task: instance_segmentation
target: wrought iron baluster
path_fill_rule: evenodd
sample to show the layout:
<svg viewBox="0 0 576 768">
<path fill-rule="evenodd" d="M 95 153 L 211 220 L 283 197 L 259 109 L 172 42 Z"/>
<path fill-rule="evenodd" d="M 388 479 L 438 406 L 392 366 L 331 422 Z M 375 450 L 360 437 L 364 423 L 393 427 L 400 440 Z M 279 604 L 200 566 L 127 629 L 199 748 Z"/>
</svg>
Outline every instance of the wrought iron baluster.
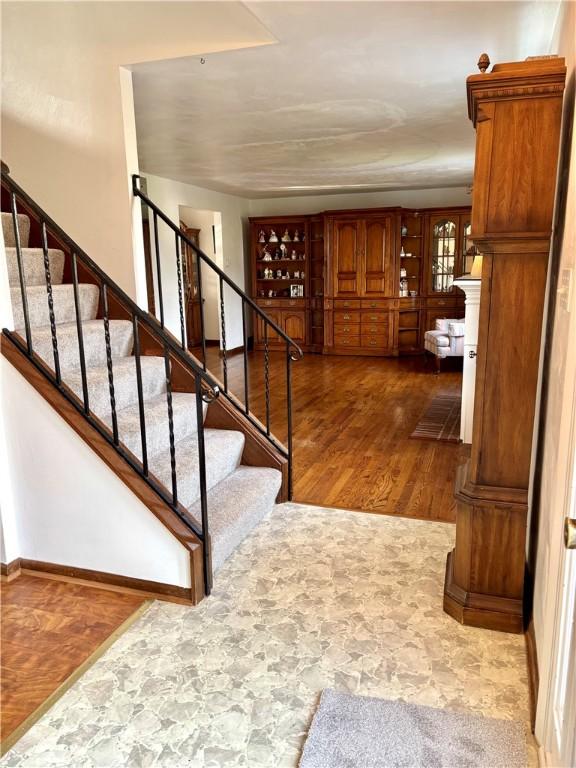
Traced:
<svg viewBox="0 0 576 768">
<path fill-rule="evenodd" d="M 209 527 L 207 493 L 206 474 L 206 456 L 205 456 L 203 399 L 201 379 L 196 374 L 195 383 L 197 426 L 198 446 L 200 494 L 203 548 L 204 584 L 206 597 L 210 594 L 212 586 L 211 544 Z"/>
<path fill-rule="evenodd" d="M 142 467 L 144 475 L 148 477 L 148 468 L 147 445 L 145 416 L 143 390 L 142 383 L 141 358 L 139 332 L 139 325 L 137 316 L 133 314 L 133 331 L 135 366 L 136 372 L 140 426 L 142 459 Z"/>
<path fill-rule="evenodd" d="M 264 318 L 264 359 L 265 381 L 265 397 L 266 419 L 266 434 L 270 436 L 270 387 L 269 356 L 268 325 L 268 321 Z"/>
<path fill-rule="evenodd" d="M 53 349 L 54 366 L 56 382 L 59 386 L 61 382 L 61 376 L 59 355 L 54 308 L 50 263 L 47 237 L 46 222 L 42 221 L 41 229 L 42 237 L 42 245 L 46 285 L 50 324 L 52 349 Z"/>
<path fill-rule="evenodd" d="M 184 305 L 183 291 L 182 268 L 180 248 L 180 237 L 178 232 L 175 232 L 175 244 L 176 254 L 177 276 L 179 304 L 181 339 L 181 346 L 184 351 L 186 348 L 186 335 L 185 328 Z"/>
<path fill-rule="evenodd" d="M 155 254 L 158 289 L 160 316 L 160 323 L 162 328 L 164 328 L 164 309 L 163 300 L 162 277 L 159 242 L 158 223 L 158 217 L 156 212 L 154 210 L 153 214 L 154 236 Z"/>
<path fill-rule="evenodd" d="M 87 383 L 87 377 L 84 346 L 81 310 L 78 287 L 77 255 L 74 250 L 72 253 L 72 263 L 73 285 L 75 309 L 78 343 L 80 362 L 84 409 L 86 415 L 89 411 L 89 395 Z"/>
<path fill-rule="evenodd" d="M 223 370 L 224 392 L 228 393 L 228 381 L 227 358 L 227 352 L 226 331 L 225 318 L 224 295 L 224 285 L 222 276 L 219 277 L 220 299 L 220 313 L 221 331 L 222 353 Z"/>
<path fill-rule="evenodd" d="M 291 370 L 292 358 L 290 344 L 286 341 L 286 371 L 287 417 L 287 438 L 288 460 L 288 499 L 292 499 L 293 478 L 292 471 L 293 462 L 292 429 L 292 412 L 291 389 Z"/>
<path fill-rule="evenodd" d="M 202 357 L 202 363 L 204 371 L 207 371 L 206 343 L 204 309 L 204 304 L 202 286 L 202 261 L 199 255 L 195 252 L 197 267 L 198 296 L 200 309 L 200 325 L 201 335 Z"/>
<path fill-rule="evenodd" d="M 245 309 L 245 302 L 243 297 L 242 300 L 242 319 L 243 341 L 243 356 L 244 378 L 244 410 L 247 415 L 249 412 L 249 393 L 248 370 L 248 358 L 247 354 L 248 350 L 248 342 Z"/>
<path fill-rule="evenodd" d="M 116 408 L 115 391 L 113 373 L 113 367 L 109 321 L 108 297 L 107 292 L 107 284 L 103 282 L 101 288 L 102 304 L 106 353 L 108 377 L 111 411 L 113 438 L 114 444 L 117 446 L 119 442 L 118 427 Z"/>
<path fill-rule="evenodd" d="M 168 418 L 170 454 L 172 490 L 172 504 L 177 507 L 178 501 L 176 463 L 175 441 L 174 436 L 173 407 L 172 388 L 171 381 L 170 358 L 168 346 L 164 344 L 165 379 L 166 381 L 166 391 Z"/>
<path fill-rule="evenodd" d="M 28 304 L 25 271 L 23 261 L 20 234 L 18 219 L 16 194 L 12 192 L 11 197 L 12 218 L 14 231 L 18 270 L 23 310 L 25 331 L 28 354 L 31 356 L 33 352 L 33 346 L 30 326 Z"/>
</svg>

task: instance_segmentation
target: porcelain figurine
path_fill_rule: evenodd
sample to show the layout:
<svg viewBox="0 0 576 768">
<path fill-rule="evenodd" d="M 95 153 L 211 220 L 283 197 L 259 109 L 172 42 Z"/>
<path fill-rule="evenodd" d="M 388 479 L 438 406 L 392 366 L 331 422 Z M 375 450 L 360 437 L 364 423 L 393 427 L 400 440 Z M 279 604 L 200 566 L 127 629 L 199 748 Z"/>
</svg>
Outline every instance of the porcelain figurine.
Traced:
<svg viewBox="0 0 576 768">
<path fill-rule="evenodd" d="M 265 247 L 261 255 L 262 260 L 265 261 L 270 261 L 272 260 L 272 256 L 266 247 Z"/>
<path fill-rule="evenodd" d="M 300 273 L 299 271 L 295 271 L 294 274 L 294 279 L 299 279 L 300 277 Z"/>
<path fill-rule="evenodd" d="M 274 252 L 274 260 L 279 260 L 281 255 L 280 253 L 280 249 L 278 248 L 276 248 Z"/>
<path fill-rule="evenodd" d="M 406 225 L 402 225 L 401 230 L 401 235 L 404 237 L 408 235 L 408 229 Z"/>
<path fill-rule="evenodd" d="M 265 231 L 264 230 L 260 230 L 259 235 L 259 243 L 265 243 L 266 241 Z"/>
<path fill-rule="evenodd" d="M 286 279 L 290 279 L 290 275 L 288 270 L 286 270 L 284 277 Z"/>
<path fill-rule="evenodd" d="M 282 270 L 280 269 L 278 269 L 276 273 L 276 277 L 277 279 L 281 279 L 282 277 Z"/>
<path fill-rule="evenodd" d="M 296 250 L 292 250 L 291 255 L 291 259 L 293 260 L 297 260 L 298 258 L 298 256 Z"/>
<path fill-rule="evenodd" d="M 285 259 L 287 258 L 287 247 L 283 242 L 280 246 L 280 258 Z"/>
<path fill-rule="evenodd" d="M 297 228 L 294 233 L 293 242 L 300 242 L 300 238 L 299 231 Z"/>
<path fill-rule="evenodd" d="M 285 229 L 284 233 L 282 237 L 282 242 L 290 242 L 292 241 L 290 236 L 289 233 L 288 229 Z"/>
<path fill-rule="evenodd" d="M 276 243 L 278 242 L 278 238 L 276 233 L 275 230 L 272 229 L 270 234 L 269 241 L 271 243 Z"/>
</svg>

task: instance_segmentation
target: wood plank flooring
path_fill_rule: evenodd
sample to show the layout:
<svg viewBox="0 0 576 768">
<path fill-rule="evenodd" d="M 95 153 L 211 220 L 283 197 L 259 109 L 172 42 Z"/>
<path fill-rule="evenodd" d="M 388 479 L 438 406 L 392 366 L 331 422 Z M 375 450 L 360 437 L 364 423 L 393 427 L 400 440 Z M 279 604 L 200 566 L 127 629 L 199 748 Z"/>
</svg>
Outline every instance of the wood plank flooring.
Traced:
<svg viewBox="0 0 576 768">
<path fill-rule="evenodd" d="M 294 501 L 439 521 L 453 522 L 456 516 L 453 490 L 456 467 L 466 458 L 464 449 L 456 444 L 408 439 L 434 394 L 458 394 L 461 387 L 461 372 L 444 370 L 438 377 L 426 365 L 423 357 L 400 358 L 340 357 L 308 354 L 293 366 Z M 270 356 L 271 430 L 281 440 L 286 441 L 287 422 L 283 402 L 286 383 L 284 354 L 274 351 Z M 265 419 L 264 353 L 249 352 L 249 407 L 264 423 Z M 229 389 L 243 400 L 244 386 L 243 355 L 237 354 L 227 359 Z M 208 369 L 223 380 L 223 367 L 217 348 L 208 348 Z"/>
<path fill-rule="evenodd" d="M 10 737 L 67 679 L 84 662 L 130 617 L 147 601 L 142 597 L 55 580 L 23 575 L 12 581 L 1 583 L 0 633 L 1 645 L 0 718 L 0 737 L 3 748 Z"/>
</svg>

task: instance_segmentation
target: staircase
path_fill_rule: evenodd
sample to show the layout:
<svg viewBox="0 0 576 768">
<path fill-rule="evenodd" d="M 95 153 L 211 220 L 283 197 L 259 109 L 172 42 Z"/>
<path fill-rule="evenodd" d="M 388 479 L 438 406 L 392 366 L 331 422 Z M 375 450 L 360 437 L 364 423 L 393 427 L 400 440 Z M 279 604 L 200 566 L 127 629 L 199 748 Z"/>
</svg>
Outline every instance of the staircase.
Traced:
<svg viewBox="0 0 576 768">
<path fill-rule="evenodd" d="M 207 371 L 206 360 L 197 360 L 157 319 L 139 309 L 26 194 L 2 167 L 2 223 L 15 329 L 3 331 L 2 352 L 24 372 L 24 358 L 55 388 L 94 431 L 94 446 L 101 437 L 114 449 L 123 468 L 118 475 L 144 481 L 163 507 L 162 515 L 175 516 L 175 529 L 184 525 L 202 552 L 203 594 L 210 594 L 213 573 L 274 505 L 279 495 L 288 498 L 286 464 L 292 455 L 272 435 L 269 423 L 262 425 L 236 397 Z M 217 428 L 207 425 L 207 413 L 218 404 L 220 417 L 210 421 L 228 424 L 237 428 Z M 287 338 L 288 366 L 300 350 Z M 269 457 L 264 466 L 257 466 L 253 456 Z M 267 370 L 266 394 L 269 398 L 269 374 Z M 225 390 L 226 403 L 219 403 Z"/>
</svg>

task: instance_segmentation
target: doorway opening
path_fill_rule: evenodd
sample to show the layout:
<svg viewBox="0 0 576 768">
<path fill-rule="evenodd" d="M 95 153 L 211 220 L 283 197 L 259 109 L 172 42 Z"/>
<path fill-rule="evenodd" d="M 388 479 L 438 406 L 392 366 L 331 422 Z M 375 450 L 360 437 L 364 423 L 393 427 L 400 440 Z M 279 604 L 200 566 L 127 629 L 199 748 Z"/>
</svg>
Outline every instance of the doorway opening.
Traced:
<svg viewBox="0 0 576 768">
<path fill-rule="evenodd" d="M 220 346 L 219 295 L 219 287 L 216 273 L 204 264 L 200 265 L 201 272 L 199 276 L 199 261 L 193 249 L 183 243 L 181 253 L 185 307 L 186 336 L 188 349 L 192 350 L 200 345 L 202 340 L 202 311 L 207 346 Z M 221 268 L 223 267 L 222 226 L 221 211 L 201 210 L 179 205 L 179 220 L 181 229 L 191 241 L 197 244 L 199 248 Z M 199 277 L 202 283 L 202 306 L 200 300 Z"/>
</svg>

